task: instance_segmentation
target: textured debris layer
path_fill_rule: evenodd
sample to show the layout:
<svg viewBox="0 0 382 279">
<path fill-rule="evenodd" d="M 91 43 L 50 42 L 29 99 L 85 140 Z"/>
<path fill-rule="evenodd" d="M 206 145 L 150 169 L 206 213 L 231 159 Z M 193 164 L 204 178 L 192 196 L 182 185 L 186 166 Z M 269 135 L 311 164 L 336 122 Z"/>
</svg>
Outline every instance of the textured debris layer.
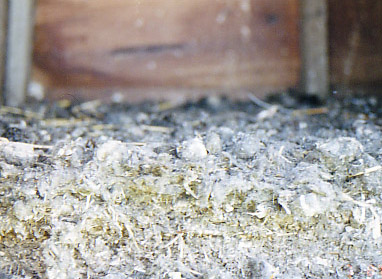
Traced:
<svg viewBox="0 0 382 279">
<path fill-rule="evenodd" d="M 145 104 L 140 106 L 102 105 L 97 102 L 68 107 L 38 105 L 34 107 L 39 113 L 28 113 L 1 109 L 0 172 L 0 238 L 1 278 L 294 278 L 381 278 L 381 269 L 382 163 L 381 120 L 378 116 L 378 102 L 374 99 L 353 99 L 341 102 L 331 101 L 320 108 L 313 109 L 288 96 L 282 96 L 280 105 L 233 104 L 226 100 L 213 98 L 196 103 L 177 106 L 166 104 Z"/>
</svg>

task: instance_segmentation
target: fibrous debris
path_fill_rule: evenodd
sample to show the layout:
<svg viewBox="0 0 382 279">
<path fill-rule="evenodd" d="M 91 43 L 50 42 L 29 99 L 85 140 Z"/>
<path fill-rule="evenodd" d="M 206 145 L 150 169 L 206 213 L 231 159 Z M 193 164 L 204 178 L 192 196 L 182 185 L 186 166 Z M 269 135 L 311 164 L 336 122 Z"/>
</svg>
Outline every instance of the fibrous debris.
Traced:
<svg viewBox="0 0 382 279">
<path fill-rule="evenodd" d="M 255 103 L 234 103 L 224 99 L 158 109 L 158 104 L 126 105 L 108 105 L 97 102 L 78 105 L 73 112 L 68 105 L 60 110 L 59 116 L 68 115 L 68 119 L 56 118 L 55 108 L 36 104 L 45 115 L 24 114 L 8 110 L 0 110 L 4 120 L 20 129 L 25 137 L 16 142 L 4 138 L 0 139 L 0 275 L 9 278 L 279 278 L 379 278 L 381 265 L 382 165 L 381 122 L 376 113 L 364 118 L 363 112 L 348 106 L 349 102 L 330 101 L 319 108 L 301 106 L 287 107 L 286 103 L 270 104 L 251 98 Z"/>
</svg>

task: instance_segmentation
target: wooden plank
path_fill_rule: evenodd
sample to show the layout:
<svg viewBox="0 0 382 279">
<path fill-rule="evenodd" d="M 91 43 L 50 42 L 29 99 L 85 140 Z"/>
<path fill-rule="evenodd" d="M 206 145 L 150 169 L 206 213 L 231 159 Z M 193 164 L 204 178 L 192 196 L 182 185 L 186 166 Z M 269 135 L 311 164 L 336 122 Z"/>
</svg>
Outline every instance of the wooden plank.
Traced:
<svg viewBox="0 0 382 279">
<path fill-rule="evenodd" d="M 5 63 L 6 43 L 7 26 L 8 10 L 8 2 L 6 1 L 0 1 L 0 104 L 3 104 L 4 75 L 5 71 Z"/>
<path fill-rule="evenodd" d="M 330 52 L 331 83 L 342 92 L 371 90 L 371 93 L 382 93 L 382 15 L 382 1 L 366 0 L 329 0 Z"/>
<path fill-rule="evenodd" d="M 242 89 L 255 89 L 279 90 L 294 86 L 298 82 L 300 61 L 299 56 L 298 27 L 298 0 L 233 0 L 229 1 L 213 0 L 147 0 L 143 1 L 127 0 L 95 0 L 89 1 L 67 0 L 38 0 L 37 12 L 36 35 L 34 58 L 34 76 L 50 89 L 75 87 L 80 88 L 111 88 L 115 87 L 130 88 L 190 88 L 223 90 Z"/>
<path fill-rule="evenodd" d="M 327 9 L 327 0 L 301 0 L 301 15 L 302 19 L 301 38 L 300 36 L 301 43 L 302 63 L 301 82 L 302 90 L 309 94 L 316 94 L 323 98 L 327 97 L 329 86 L 328 49 L 328 29 L 327 20 L 328 16 Z"/>
<path fill-rule="evenodd" d="M 18 106 L 24 103 L 26 98 L 26 91 L 29 79 L 31 65 L 32 41 L 34 10 L 34 0 L 13 0 L 9 2 L 9 23 L 7 41 L 7 53 L 6 70 L 5 91 L 4 96 L 6 104 L 12 106 Z"/>
</svg>

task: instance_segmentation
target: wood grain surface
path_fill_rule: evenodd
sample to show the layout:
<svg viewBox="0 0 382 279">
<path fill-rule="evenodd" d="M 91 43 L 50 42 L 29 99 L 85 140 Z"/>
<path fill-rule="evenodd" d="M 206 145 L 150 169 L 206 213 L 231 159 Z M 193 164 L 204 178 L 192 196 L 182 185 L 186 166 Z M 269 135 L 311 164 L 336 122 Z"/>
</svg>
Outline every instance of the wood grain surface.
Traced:
<svg viewBox="0 0 382 279">
<path fill-rule="evenodd" d="M 52 90 L 75 87 L 88 89 L 129 88 L 185 88 L 208 89 L 265 89 L 269 91 L 288 88 L 298 83 L 300 65 L 298 31 L 298 0 L 126 0 L 38 0 L 34 52 L 34 77 Z"/>
<path fill-rule="evenodd" d="M 368 0 L 350 0 L 346 1 L 340 0 L 329 0 L 329 31 L 330 53 L 331 83 L 336 86 L 342 88 L 346 91 L 355 87 L 360 88 L 370 88 L 381 92 L 382 86 L 382 1 Z"/>
</svg>

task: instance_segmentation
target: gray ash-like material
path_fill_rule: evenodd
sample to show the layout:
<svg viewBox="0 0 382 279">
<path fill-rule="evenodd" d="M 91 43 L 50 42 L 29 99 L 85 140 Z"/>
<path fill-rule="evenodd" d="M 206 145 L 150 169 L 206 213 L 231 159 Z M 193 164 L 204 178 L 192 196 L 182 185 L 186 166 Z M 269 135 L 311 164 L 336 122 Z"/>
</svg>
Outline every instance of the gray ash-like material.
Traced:
<svg viewBox="0 0 382 279">
<path fill-rule="evenodd" d="M 331 100 L 320 108 L 313 109 L 294 98 L 280 96 L 281 103 L 260 107 L 252 103 L 236 104 L 223 99 L 213 98 L 196 103 L 172 107 L 167 104 L 145 104 L 138 106 L 106 105 L 95 102 L 69 107 L 34 105 L 32 113 L 1 109 L 0 133 L 2 137 L 0 143 L 0 277 L 9 278 L 237 278 L 381 278 L 382 154 L 380 107 L 375 99 L 354 98 L 342 101 Z"/>
</svg>

